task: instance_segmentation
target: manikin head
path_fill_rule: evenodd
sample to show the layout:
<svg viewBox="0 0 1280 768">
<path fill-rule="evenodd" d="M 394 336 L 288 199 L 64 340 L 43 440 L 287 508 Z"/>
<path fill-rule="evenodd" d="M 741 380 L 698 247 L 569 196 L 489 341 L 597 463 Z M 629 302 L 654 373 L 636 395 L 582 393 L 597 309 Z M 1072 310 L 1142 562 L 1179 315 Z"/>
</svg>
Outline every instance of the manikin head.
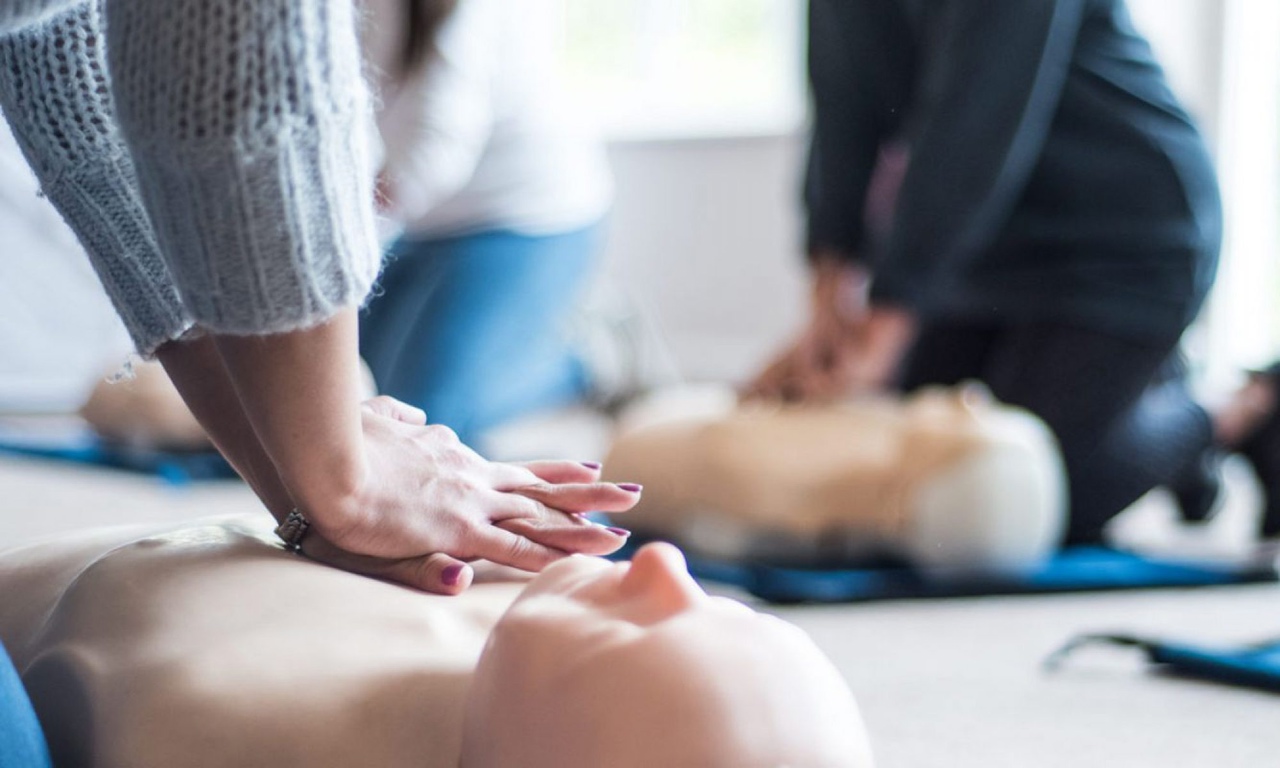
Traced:
<svg viewBox="0 0 1280 768">
<path fill-rule="evenodd" d="M 668 544 L 650 544 L 639 550 L 631 563 L 614 563 L 575 555 L 550 567 L 530 584 L 496 626 L 482 655 L 469 696 L 461 765 L 474 767 L 674 766 L 871 766 L 870 750 L 856 704 L 838 672 L 801 630 L 728 599 L 709 596 L 690 578 L 681 552 Z"/>
</svg>

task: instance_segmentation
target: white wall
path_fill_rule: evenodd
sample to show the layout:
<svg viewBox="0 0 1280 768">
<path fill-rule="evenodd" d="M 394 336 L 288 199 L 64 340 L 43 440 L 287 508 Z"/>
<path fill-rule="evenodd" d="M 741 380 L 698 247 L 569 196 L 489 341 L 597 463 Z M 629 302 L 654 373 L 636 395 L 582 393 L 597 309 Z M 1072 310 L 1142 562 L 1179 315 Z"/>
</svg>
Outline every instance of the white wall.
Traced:
<svg viewBox="0 0 1280 768">
<path fill-rule="evenodd" d="M 668 337 L 685 376 L 697 379 L 741 379 L 801 321 L 807 289 L 800 254 L 799 170 L 803 156 L 803 140 L 797 136 L 620 143 L 610 149 L 618 189 L 606 261 L 607 273 L 654 311 Z"/>
<path fill-rule="evenodd" d="M 1280 288 L 1280 225 L 1280 98 L 1280 5 L 1273 0 L 1231 0 L 1227 5 L 1219 163 L 1224 199 L 1226 234 L 1223 257 L 1200 343 L 1209 366 L 1209 390 L 1228 390 L 1236 381 L 1240 367 L 1261 367 L 1274 361 L 1280 348 L 1280 310 L 1276 309 Z"/>
<path fill-rule="evenodd" d="M 1224 7 L 1236 0 L 1128 0 L 1135 24 L 1150 40 L 1175 90 L 1198 120 L 1212 142 L 1220 135 L 1220 115 L 1222 96 Z"/>
<path fill-rule="evenodd" d="M 619 190 L 606 262 L 611 274 L 656 311 L 685 374 L 693 378 L 743 379 L 798 326 L 804 315 L 807 285 L 800 256 L 799 168 L 803 157 L 803 137 L 795 135 L 757 138 L 616 142 L 610 149 Z M 1130 0 L 1135 21 L 1151 39 L 1176 88 L 1211 135 L 1217 135 L 1221 74 L 1222 4 L 1217 0 Z"/>
</svg>

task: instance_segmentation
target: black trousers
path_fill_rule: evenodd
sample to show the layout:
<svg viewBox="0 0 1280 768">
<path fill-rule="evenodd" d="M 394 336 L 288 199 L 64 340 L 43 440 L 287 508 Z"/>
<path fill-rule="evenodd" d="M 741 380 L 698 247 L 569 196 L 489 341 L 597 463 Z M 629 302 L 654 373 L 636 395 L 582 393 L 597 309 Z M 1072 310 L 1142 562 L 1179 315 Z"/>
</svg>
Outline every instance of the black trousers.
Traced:
<svg viewBox="0 0 1280 768">
<path fill-rule="evenodd" d="M 1212 425 L 1206 412 L 1190 397 L 1177 349 L 1180 333 L 1159 341 L 1141 341 L 1056 322 L 1010 323 L 940 322 L 926 324 L 904 364 L 899 381 L 905 393 L 927 385 L 952 385 L 968 380 L 983 381 L 1000 401 L 1029 410 L 1046 422 L 1058 439 L 1067 470 L 1070 499 L 1067 544 L 1099 542 L 1103 525 L 1149 490 L 1170 483 L 1194 466 L 1212 442 Z"/>
</svg>

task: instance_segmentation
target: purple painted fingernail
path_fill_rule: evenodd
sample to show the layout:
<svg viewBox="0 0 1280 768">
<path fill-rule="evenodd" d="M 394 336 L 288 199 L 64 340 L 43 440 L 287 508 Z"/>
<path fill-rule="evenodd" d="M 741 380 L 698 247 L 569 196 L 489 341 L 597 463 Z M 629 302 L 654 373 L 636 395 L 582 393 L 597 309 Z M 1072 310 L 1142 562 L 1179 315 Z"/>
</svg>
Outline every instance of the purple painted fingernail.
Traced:
<svg viewBox="0 0 1280 768">
<path fill-rule="evenodd" d="M 462 564 L 455 563 L 448 566 L 441 572 L 441 580 L 447 586 L 455 586 L 460 582 L 465 566 Z"/>
<path fill-rule="evenodd" d="M 616 527 L 607 527 L 607 530 L 616 535 L 622 537 L 628 537 L 631 535 L 631 531 L 622 528 Z"/>
<path fill-rule="evenodd" d="M 581 464 L 588 469 L 597 470 L 601 469 L 602 465 L 601 463 L 594 461 L 582 461 Z"/>
<path fill-rule="evenodd" d="M 616 486 L 625 491 L 633 493 L 641 493 L 643 486 L 633 483 L 618 483 Z"/>
</svg>

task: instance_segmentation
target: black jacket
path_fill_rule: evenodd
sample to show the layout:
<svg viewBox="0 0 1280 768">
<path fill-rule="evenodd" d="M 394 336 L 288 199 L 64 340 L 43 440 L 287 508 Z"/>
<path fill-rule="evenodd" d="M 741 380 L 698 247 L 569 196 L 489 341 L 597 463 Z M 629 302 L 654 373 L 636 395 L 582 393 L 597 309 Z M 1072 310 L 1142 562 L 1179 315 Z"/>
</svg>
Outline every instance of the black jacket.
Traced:
<svg viewBox="0 0 1280 768">
<path fill-rule="evenodd" d="M 1221 211 L 1216 177 L 1201 135 L 1169 88 L 1147 42 L 1134 30 L 1123 0 L 810 0 L 809 70 L 816 108 L 806 187 L 810 251 L 825 245 L 869 261 L 875 270 L 873 300 L 912 307 L 925 316 L 1060 320 L 1130 335 L 1165 335 L 1189 323 L 1211 286 L 1221 240 Z M 905 142 L 911 156 L 886 239 L 872 243 L 863 219 L 867 189 L 880 149 L 894 140 Z"/>
</svg>

